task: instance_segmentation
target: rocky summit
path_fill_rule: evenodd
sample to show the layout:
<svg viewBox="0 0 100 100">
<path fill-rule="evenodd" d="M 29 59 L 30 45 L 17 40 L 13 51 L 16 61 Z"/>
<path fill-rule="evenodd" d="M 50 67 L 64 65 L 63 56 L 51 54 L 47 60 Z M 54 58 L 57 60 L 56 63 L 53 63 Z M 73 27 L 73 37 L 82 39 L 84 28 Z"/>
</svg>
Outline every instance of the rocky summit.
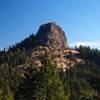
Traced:
<svg viewBox="0 0 100 100">
<path fill-rule="evenodd" d="M 64 32 L 58 25 L 57 26 L 55 22 L 51 22 L 46 24 L 41 25 L 36 35 L 36 44 L 39 45 L 45 46 L 56 49 L 64 49 L 68 48 L 67 40 Z"/>
<path fill-rule="evenodd" d="M 40 68 L 42 66 L 43 66 L 41 62 L 42 58 L 44 57 L 47 52 L 49 56 L 51 56 L 52 59 L 55 64 L 56 64 L 57 68 L 63 69 L 65 71 L 67 69 L 68 69 L 74 65 L 74 64 L 83 62 L 79 57 L 78 59 L 79 52 L 68 48 L 67 39 L 66 39 L 64 31 L 57 25 L 55 24 L 57 23 L 52 22 L 50 23 L 49 23 L 41 25 L 36 35 L 36 45 L 32 52 L 31 58 L 32 62 L 33 65 Z"/>
<path fill-rule="evenodd" d="M 81 54 L 77 51 L 69 48 L 67 43 L 67 39 L 66 39 L 64 31 L 57 25 L 53 22 L 49 23 L 41 25 L 36 35 L 36 41 L 35 45 L 32 50 L 31 57 L 31 63 L 30 63 L 31 65 L 24 65 L 17 67 L 19 72 L 20 67 L 21 68 L 23 68 L 20 70 L 25 70 L 31 66 L 32 64 L 34 67 L 39 68 L 43 67 L 42 61 L 46 54 L 48 54 L 48 55 L 52 60 L 54 64 L 56 64 L 57 69 L 63 69 L 65 71 L 77 63 L 84 63 L 83 60 L 78 57 L 79 54 Z"/>
</svg>

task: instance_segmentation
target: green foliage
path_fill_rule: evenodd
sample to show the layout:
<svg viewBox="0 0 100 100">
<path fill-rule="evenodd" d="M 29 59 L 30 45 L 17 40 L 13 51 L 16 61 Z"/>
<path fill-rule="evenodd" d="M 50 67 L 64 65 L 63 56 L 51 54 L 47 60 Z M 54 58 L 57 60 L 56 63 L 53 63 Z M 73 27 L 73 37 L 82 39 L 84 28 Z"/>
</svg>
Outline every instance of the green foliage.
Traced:
<svg viewBox="0 0 100 100">
<path fill-rule="evenodd" d="M 29 52 L 32 45 L 33 47 L 33 44 L 35 40 L 35 39 L 34 35 L 30 35 L 30 36 L 31 37 L 27 38 L 21 42 L 16 44 L 17 45 L 14 45 L 10 47 L 9 48 L 8 50 L 4 49 L 3 51 L 0 51 L 0 100 L 14 100 L 15 94 L 17 90 L 17 88 L 22 80 L 19 76 L 18 73 L 17 74 L 15 70 L 14 72 L 14 68 L 18 66 L 19 65 L 27 63 L 29 63 L 30 58 L 29 57 Z"/>
<path fill-rule="evenodd" d="M 100 51 L 96 49 L 91 49 L 88 47 L 84 47 L 80 46 L 80 47 L 75 49 L 80 52 L 80 55 L 76 55 L 79 57 L 83 59 L 84 59 L 85 63 L 76 65 L 65 72 L 61 71 L 60 70 L 59 74 L 56 68 L 55 65 L 52 64 L 52 60 L 47 57 L 47 56 L 44 58 L 42 63 L 45 65 L 39 70 L 39 69 L 32 68 L 31 70 L 31 67 L 34 67 L 34 65 L 30 67 L 30 69 L 25 73 L 25 78 L 21 78 L 14 70 L 15 67 L 22 64 L 28 64 L 30 60 L 30 54 L 29 52 L 32 46 L 33 47 L 34 46 L 35 38 L 32 34 L 29 38 L 27 38 L 21 42 L 16 44 L 15 46 L 9 47 L 9 50 L 4 49 L 3 51 L 0 51 L 0 100 L 100 100 Z"/>
<path fill-rule="evenodd" d="M 87 62 L 83 64 L 81 64 L 75 65 L 75 66 L 71 68 L 67 71 L 66 72 L 65 77 L 62 77 L 65 79 L 62 79 L 67 81 L 63 82 L 65 87 L 65 92 L 68 97 L 69 97 L 68 100 L 99 100 L 100 98 L 100 83 L 99 85 L 100 81 L 100 68 L 95 65 L 94 63 Z"/>
<path fill-rule="evenodd" d="M 19 78 L 16 72 L 15 73 L 11 66 L 7 66 L 9 65 L 7 64 L 4 65 L 4 64 L 0 66 L 0 100 L 14 100 L 14 91 L 16 91 L 17 87 L 17 86 L 19 83 Z"/>
<path fill-rule="evenodd" d="M 27 49 L 27 53 L 29 49 L 34 46 L 35 42 L 35 38 L 34 34 L 32 34 L 27 38 L 26 38 L 22 41 L 18 43 L 17 43 L 14 45 L 10 47 L 9 48 L 8 52 L 11 51 L 16 51 L 16 50 L 18 47 L 21 51 L 24 47 L 26 51 Z"/>
<path fill-rule="evenodd" d="M 92 49 L 89 47 L 85 47 L 81 46 L 78 48 L 75 49 L 78 50 L 80 53 L 79 57 L 85 60 L 88 60 L 93 62 L 97 65 L 100 66 L 100 51 L 97 49 Z"/>
<path fill-rule="evenodd" d="M 64 92 L 64 88 L 59 76 L 59 75 L 55 66 L 52 65 L 50 59 L 49 61 L 48 57 L 45 57 L 44 60 L 43 65 L 44 63 L 44 68 L 42 70 L 42 75 L 43 79 L 44 87 L 46 90 L 45 89 L 46 95 L 45 96 L 46 98 L 44 99 L 49 100 L 65 100 L 66 96 L 65 98 Z M 40 83 L 42 83 L 41 81 Z"/>
<path fill-rule="evenodd" d="M 66 100 L 66 98 L 64 94 L 64 88 L 59 76 L 59 75 L 55 67 L 51 64 L 49 59 L 46 57 L 43 62 L 44 63 L 44 67 L 39 70 L 41 71 L 39 71 L 35 69 L 30 71 L 31 72 L 26 73 L 27 81 L 26 78 L 19 88 L 19 91 L 17 93 L 19 93 L 19 97 L 18 94 L 17 94 L 18 98 L 17 96 L 18 99 L 16 100 Z"/>
<path fill-rule="evenodd" d="M 28 58 L 27 53 L 23 47 L 23 50 L 21 50 L 18 48 L 17 47 L 16 51 L 11 51 L 3 53 L 1 53 L 0 58 L 0 64 L 3 64 L 8 63 L 9 66 L 17 67 L 15 66 L 25 63 L 29 61 L 29 56 Z"/>
</svg>

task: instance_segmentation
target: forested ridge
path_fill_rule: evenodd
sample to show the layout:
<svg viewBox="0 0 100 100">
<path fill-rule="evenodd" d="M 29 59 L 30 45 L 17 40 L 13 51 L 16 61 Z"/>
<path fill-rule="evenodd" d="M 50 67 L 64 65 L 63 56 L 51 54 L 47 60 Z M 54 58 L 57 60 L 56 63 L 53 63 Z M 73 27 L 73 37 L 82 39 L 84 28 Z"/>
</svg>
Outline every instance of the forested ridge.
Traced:
<svg viewBox="0 0 100 100">
<path fill-rule="evenodd" d="M 59 71 L 55 68 L 57 67 L 50 62 L 52 61 L 47 54 L 46 56 L 43 60 L 44 67 L 39 70 L 33 67 L 25 73 L 25 78 L 21 77 L 17 71 L 13 69 L 19 65 L 25 64 L 29 64 L 30 62 L 30 52 L 33 47 L 34 47 L 35 37 L 36 36 L 32 35 L 28 38 L 27 38 L 21 42 L 14 45 L 10 47 L 9 48 L 7 51 L 5 49 L 1 51 L 0 52 L 0 100 L 100 100 L 100 51 L 96 49 L 91 49 L 90 47 L 86 47 L 80 46 L 79 48 L 75 48 L 75 50 L 79 51 L 81 53 L 78 56 L 84 60 L 84 63 L 82 64 L 77 64 L 72 67 L 64 72 L 63 71 Z M 33 66 L 35 65 L 30 65 Z"/>
</svg>

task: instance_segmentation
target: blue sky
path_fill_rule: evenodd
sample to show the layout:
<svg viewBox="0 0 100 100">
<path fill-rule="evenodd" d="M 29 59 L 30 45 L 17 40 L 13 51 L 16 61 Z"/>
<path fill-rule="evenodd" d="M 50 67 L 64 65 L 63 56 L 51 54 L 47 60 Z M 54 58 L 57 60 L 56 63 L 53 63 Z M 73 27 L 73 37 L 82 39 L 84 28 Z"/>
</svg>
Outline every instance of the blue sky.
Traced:
<svg viewBox="0 0 100 100">
<path fill-rule="evenodd" d="M 55 21 L 56 23 L 62 27 L 66 34 L 67 39 L 70 46 L 78 45 L 82 44 L 83 45 L 88 45 L 95 48 L 99 48 L 100 50 L 100 0 L 0 0 L 0 48 L 8 47 L 8 46 L 13 44 L 22 40 L 28 36 L 33 33 L 36 33 L 40 25 L 51 21 Z"/>
</svg>

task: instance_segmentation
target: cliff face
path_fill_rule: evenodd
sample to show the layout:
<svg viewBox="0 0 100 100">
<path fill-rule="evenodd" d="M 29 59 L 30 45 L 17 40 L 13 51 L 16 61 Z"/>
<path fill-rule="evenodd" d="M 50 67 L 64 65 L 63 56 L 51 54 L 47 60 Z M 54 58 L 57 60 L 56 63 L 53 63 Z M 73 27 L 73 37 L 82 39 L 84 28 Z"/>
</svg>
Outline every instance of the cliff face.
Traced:
<svg viewBox="0 0 100 100">
<path fill-rule="evenodd" d="M 68 48 L 67 39 L 66 39 L 64 31 L 57 25 L 53 22 L 52 22 L 50 23 L 49 23 L 41 25 L 36 35 L 37 45 L 40 45 L 50 47 L 56 49 L 64 49 Z"/>
</svg>

